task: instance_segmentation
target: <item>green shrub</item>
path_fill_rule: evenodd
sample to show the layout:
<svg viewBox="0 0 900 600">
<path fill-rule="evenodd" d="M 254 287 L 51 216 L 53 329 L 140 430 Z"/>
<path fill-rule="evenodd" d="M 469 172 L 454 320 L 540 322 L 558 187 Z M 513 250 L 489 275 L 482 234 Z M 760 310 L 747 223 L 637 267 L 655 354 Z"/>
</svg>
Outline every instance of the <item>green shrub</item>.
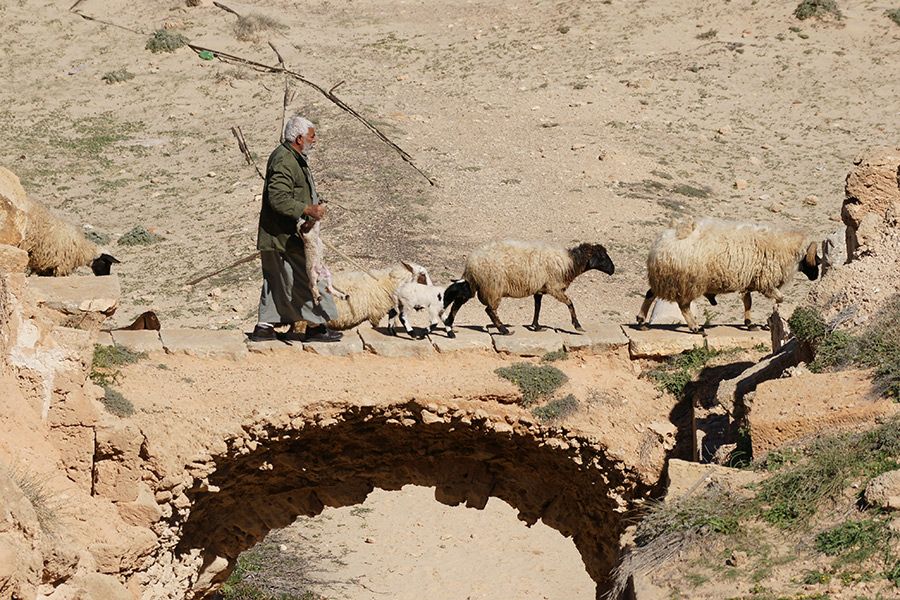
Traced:
<svg viewBox="0 0 900 600">
<path fill-rule="evenodd" d="M 888 552 L 890 548 L 890 542 L 895 534 L 888 528 L 889 522 L 882 518 L 872 518 L 861 521 L 849 521 L 816 535 L 815 541 L 817 550 L 829 556 L 844 555 L 844 562 L 850 562 L 859 563 L 869 558 L 878 552 Z"/>
<path fill-rule="evenodd" d="M 188 38 L 181 34 L 173 34 L 166 30 L 155 30 L 147 42 L 145 48 L 154 53 L 168 52 L 170 53 L 189 43 Z"/>
<path fill-rule="evenodd" d="M 702 491 L 686 497 L 675 502 L 656 502 L 650 504 L 647 512 L 638 525 L 635 535 L 635 543 L 639 546 L 646 546 L 656 539 L 668 534 L 678 532 L 691 532 L 699 534 L 718 533 L 727 534 L 736 533 L 741 530 L 740 522 L 747 512 L 748 502 L 737 497 L 729 488 L 712 486 Z"/>
<path fill-rule="evenodd" d="M 814 17 L 819 18 L 832 17 L 836 19 L 842 19 L 842 14 L 835 0 L 802 0 L 793 13 L 799 20 L 803 20 Z"/>
<path fill-rule="evenodd" d="M 107 245 L 110 241 L 110 236 L 104 233 L 95 231 L 89 231 L 84 234 L 87 239 L 99 245 Z"/>
<path fill-rule="evenodd" d="M 118 241 L 118 245 L 146 245 L 155 243 L 163 239 L 163 237 L 140 226 L 136 226 L 121 237 Z"/>
<path fill-rule="evenodd" d="M 249 42 L 257 41 L 263 33 L 274 30 L 288 28 L 269 16 L 256 13 L 252 13 L 245 16 L 240 16 L 234 26 L 235 35 L 238 40 Z"/>
<path fill-rule="evenodd" d="M 92 381 L 98 385 L 107 386 L 118 382 L 121 372 L 117 367 L 134 363 L 148 356 L 146 352 L 135 352 L 123 347 L 95 344 L 90 377 Z"/>
<path fill-rule="evenodd" d="M 565 349 L 560 349 L 556 351 L 549 352 L 540 358 L 542 363 L 554 362 L 560 360 L 568 360 L 568 355 Z"/>
<path fill-rule="evenodd" d="M 135 411 L 133 404 L 118 391 L 108 386 L 102 386 L 105 392 L 104 398 L 99 399 L 107 411 L 116 416 L 121 417 L 127 417 L 133 415 Z"/>
<path fill-rule="evenodd" d="M 132 73 L 128 72 L 126 68 L 123 68 L 118 70 L 106 73 L 102 78 L 107 84 L 111 84 L 126 81 L 134 78 L 136 76 Z"/>
<path fill-rule="evenodd" d="M 523 396 L 521 402 L 523 406 L 530 406 L 540 398 L 549 396 L 568 380 L 567 376 L 557 368 L 549 365 L 538 366 L 525 362 L 521 362 L 508 367 L 502 367 L 495 370 L 497 375 L 511 381 L 519 387 Z"/>
<path fill-rule="evenodd" d="M 825 322 L 814 308 L 799 306 L 794 311 L 788 320 L 788 324 L 792 333 L 800 342 L 808 343 L 815 345 L 825 336 L 826 328 Z"/>
<path fill-rule="evenodd" d="M 711 29 L 707 31 L 697 35 L 697 39 L 703 40 L 712 39 L 717 36 L 717 30 Z"/>
<path fill-rule="evenodd" d="M 887 9 L 886 12 L 886 16 L 898 25 L 900 25 L 900 9 Z"/>
<path fill-rule="evenodd" d="M 677 397 L 681 397 L 687 385 L 700 370 L 714 357 L 720 352 L 703 347 L 695 346 L 692 350 L 686 351 L 679 355 L 671 358 L 664 365 L 642 372 L 640 376 L 655 380 L 660 390 L 667 391 Z"/>
<path fill-rule="evenodd" d="M 542 421 L 549 422 L 563 419 L 577 411 L 578 405 L 577 399 L 571 394 L 563 398 L 554 399 L 543 406 L 532 409 L 532 415 Z"/>
</svg>

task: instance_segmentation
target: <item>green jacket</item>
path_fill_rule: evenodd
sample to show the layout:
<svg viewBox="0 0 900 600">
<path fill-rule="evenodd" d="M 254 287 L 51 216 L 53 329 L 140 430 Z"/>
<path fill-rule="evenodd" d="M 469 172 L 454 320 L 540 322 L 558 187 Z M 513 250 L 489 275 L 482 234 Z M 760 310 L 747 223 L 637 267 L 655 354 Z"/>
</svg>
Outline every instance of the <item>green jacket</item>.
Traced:
<svg viewBox="0 0 900 600">
<path fill-rule="evenodd" d="M 309 169 L 304 156 L 299 153 L 287 142 L 283 142 L 272 153 L 268 159 L 260 216 L 256 249 L 303 254 L 303 243 L 296 230 L 298 220 L 303 217 L 303 210 L 313 203 L 312 193 L 308 179 Z"/>
</svg>

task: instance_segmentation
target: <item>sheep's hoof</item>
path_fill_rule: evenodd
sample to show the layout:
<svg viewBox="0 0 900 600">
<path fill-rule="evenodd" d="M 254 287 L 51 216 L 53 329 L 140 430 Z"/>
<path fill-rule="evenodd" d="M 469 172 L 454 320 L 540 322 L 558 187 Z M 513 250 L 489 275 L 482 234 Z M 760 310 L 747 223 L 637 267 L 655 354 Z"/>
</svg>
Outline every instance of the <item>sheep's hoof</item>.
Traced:
<svg viewBox="0 0 900 600">
<path fill-rule="evenodd" d="M 637 329 L 641 331 L 647 331 L 648 327 L 646 323 L 642 321 L 639 321 L 637 325 Z"/>
<path fill-rule="evenodd" d="M 421 340 L 425 338 L 427 336 L 424 334 L 411 334 L 411 337 L 414 339 Z"/>
<path fill-rule="evenodd" d="M 529 327 L 532 331 L 537 332 L 544 331 L 545 329 L 546 328 L 537 324 L 533 324 Z"/>
<path fill-rule="evenodd" d="M 748 330 L 755 331 L 760 329 L 760 325 L 749 322 L 745 322 L 745 324 L 748 329 Z"/>
<path fill-rule="evenodd" d="M 396 336 L 397 334 L 395 330 L 391 328 L 388 328 L 388 334 L 391 336 Z"/>
<path fill-rule="evenodd" d="M 585 332 L 585 330 L 582 326 L 578 325 L 575 326 L 576 331 L 581 332 Z"/>
<path fill-rule="evenodd" d="M 456 336 L 454 332 L 452 331 L 448 331 L 447 333 L 447 337 L 450 338 L 455 338 Z"/>
<path fill-rule="evenodd" d="M 500 335 L 502 335 L 507 336 L 512 334 L 512 333 L 509 329 L 505 328 L 501 328 L 497 330 Z"/>
</svg>

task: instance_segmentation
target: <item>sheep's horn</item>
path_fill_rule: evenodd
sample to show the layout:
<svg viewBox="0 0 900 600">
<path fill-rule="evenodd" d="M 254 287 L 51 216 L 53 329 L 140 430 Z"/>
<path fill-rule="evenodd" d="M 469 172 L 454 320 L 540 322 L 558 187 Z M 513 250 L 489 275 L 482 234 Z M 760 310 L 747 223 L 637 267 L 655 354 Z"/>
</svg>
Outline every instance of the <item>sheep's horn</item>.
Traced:
<svg viewBox="0 0 900 600">
<path fill-rule="evenodd" d="M 805 258 L 805 262 L 810 265 L 817 265 L 818 261 L 817 252 L 818 246 L 817 242 L 811 242 L 807 250 Z"/>
</svg>

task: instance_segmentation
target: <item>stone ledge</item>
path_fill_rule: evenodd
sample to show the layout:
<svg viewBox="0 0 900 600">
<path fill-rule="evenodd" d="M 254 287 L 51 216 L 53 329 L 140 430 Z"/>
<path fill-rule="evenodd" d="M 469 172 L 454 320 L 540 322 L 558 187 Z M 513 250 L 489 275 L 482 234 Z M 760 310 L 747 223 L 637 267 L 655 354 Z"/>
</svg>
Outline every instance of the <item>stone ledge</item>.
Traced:
<svg viewBox="0 0 900 600">
<path fill-rule="evenodd" d="M 164 348 L 158 331 L 152 330 L 122 330 L 108 332 L 111 336 L 114 345 L 123 347 L 136 352 L 163 352 Z"/>
<path fill-rule="evenodd" d="M 386 333 L 387 329 L 374 329 L 369 325 L 363 325 L 357 330 L 365 348 L 369 349 L 378 355 L 389 357 L 408 357 L 425 356 L 433 353 L 434 349 L 431 342 L 426 339 L 419 340 L 411 339 L 404 333 L 397 336 L 391 336 Z"/>
<path fill-rule="evenodd" d="M 70 315 L 75 315 L 83 313 L 98 312 L 111 316 L 118 306 L 121 291 L 117 276 L 78 276 L 70 275 L 65 277 L 28 277 L 27 282 L 37 304 Z"/>
<path fill-rule="evenodd" d="M 491 335 L 482 328 L 474 326 L 454 327 L 455 338 L 448 338 L 442 330 L 429 335 L 429 338 L 435 349 L 440 353 L 444 353 L 457 351 L 478 350 L 485 350 L 493 352 L 494 348 Z"/>
<path fill-rule="evenodd" d="M 246 342 L 246 336 L 243 332 L 236 330 L 216 330 L 164 329 L 159 332 L 163 347 L 167 353 L 172 354 L 181 353 L 202 358 L 223 358 L 235 360 L 244 360 L 249 353 Z"/>
<path fill-rule="evenodd" d="M 620 324 L 605 324 L 588 325 L 585 332 L 579 333 L 574 333 L 567 331 L 560 331 L 563 339 L 564 348 L 568 351 L 580 351 L 586 353 L 597 354 L 627 346 L 630 341 L 623 331 Z"/>
<path fill-rule="evenodd" d="M 495 350 L 500 353 L 514 354 L 520 356 L 540 356 L 563 349 L 564 345 L 562 335 L 556 331 L 551 329 L 535 332 L 520 326 L 510 328 L 511 335 L 506 336 L 498 334 L 492 334 L 493 341 Z"/>
</svg>

